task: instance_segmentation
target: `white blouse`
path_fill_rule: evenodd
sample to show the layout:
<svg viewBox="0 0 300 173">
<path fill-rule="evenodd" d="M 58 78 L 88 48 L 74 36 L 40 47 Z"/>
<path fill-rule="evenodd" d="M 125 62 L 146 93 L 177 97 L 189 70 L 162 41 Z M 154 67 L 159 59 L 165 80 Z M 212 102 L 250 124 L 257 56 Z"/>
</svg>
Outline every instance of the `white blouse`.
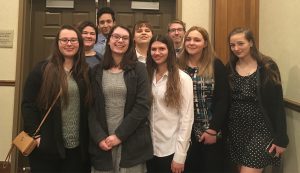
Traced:
<svg viewBox="0 0 300 173">
<path fill-rule="evenodd" d="M 178 112 L 177 108 L 167 107 L 164 98 L 168 76 L 168 72 L 164 74 L 160 80 L 156 82 L 155 76 L 156 72 L 154 72 L 154 76 L 152 84 L 153 102 L 150 115 L 151 130 L 152 140 L 153 138 L 154 155 L 158 157 L 163 157 L 168 156 L 174 153 L 173 161 L 183 164 L 185 161 L 189 145 L 193 121 L 194 120 L 193 97 L 193 83 L 191 78 L 183 71 L 179 70 L 179 73 L 181 85 L 182 99 L 181 108 Z"/>
</svg>

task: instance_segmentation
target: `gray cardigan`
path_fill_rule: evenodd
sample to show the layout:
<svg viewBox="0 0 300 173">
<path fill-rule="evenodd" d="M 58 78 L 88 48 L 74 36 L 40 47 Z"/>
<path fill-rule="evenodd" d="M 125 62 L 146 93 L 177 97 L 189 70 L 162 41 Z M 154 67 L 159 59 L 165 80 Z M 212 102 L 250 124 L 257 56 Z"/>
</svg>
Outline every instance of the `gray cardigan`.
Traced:
<svg viewBox="0 0 300 173">
<path fill-rule="evenodd" d="M 153 149 L 148 119 L 150 108 L 149 91 L 149 83 L 146 69 L 144 63 L 136 62 L 135 66 L 127 66 L 124 71 L 124 78 L 127 90 L 126 100 L 124 114 L 124 119 L 115 132 L 116 136 L 122 141 L 122 148 L 120 166 L 126 168 L 142 163 L 149 159 L 153 156 Z M 98 64 L 93 70 L 92 75 L 92 86 L 94 101 L 91 107 L 89 117 L 89 125 L 91 140 L 89 150 L 93 167 L 98 170 L 103 171 L 107 171 L 113 169 L 111 151 L 104 151 L 98 147 L 98 143 L 108 136 L 108 129 L 106 120 L 105 105 L 105 99 L 103 94 L 102 83 L 103 68 L 102 64 Z"/>
</svg>

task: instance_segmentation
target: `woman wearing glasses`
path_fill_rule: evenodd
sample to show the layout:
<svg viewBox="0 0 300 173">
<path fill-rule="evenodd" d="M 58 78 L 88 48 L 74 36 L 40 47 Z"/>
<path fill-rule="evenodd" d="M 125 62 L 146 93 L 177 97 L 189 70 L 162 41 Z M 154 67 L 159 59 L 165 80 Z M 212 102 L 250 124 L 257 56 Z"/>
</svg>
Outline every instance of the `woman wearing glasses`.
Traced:
<svg viewBox="0 0 300 173">
<path fill-rule="evenodd" d="M 30 134 L 34 133 L 49 107 L 60 91 L 60 97 L 55 104 L 43 125 L 36 139 L 38 144 L 36 148 L 29 157 L 29 161 L 32 173 L 40 172 L 89 172 L 90 168 L 88 150 L 88 129 L 87 108 L 89 101 L 89 85 L 90 85 L 88 73 L 89 68 L 85 61 L 82 36 L 79 31 L 73 27 L 68 25 L 64 25 L 59 30 L 55 39 L 54 46 L 52 53 L 48 59 L 38 64 L 29 75 L 26 82 L 23 95 L 22 106 L 22 113 L 24 121 L 24 130 Z"/>
<path fill-rule="evenodd" d="M 145 173 L 146 169 L 145 162 L 152 157 L 153 153 L 148 117 L 149 113 L 149 83 L 146 70 L 145 65 L 137 60 L 133 47 L 133 42 L 131 38 L 131 34 L 128 28 L 121 26 L 114 26 L 109 35 L 103 61 L 93 69 L 92 76 L 92 84 L 94 101 L 90 112 L 89 123 L 91 139 L 90 144 L 90 150 L 92 165 L 92 173 L 116 173 L 120 172 Z"/>
</svg>

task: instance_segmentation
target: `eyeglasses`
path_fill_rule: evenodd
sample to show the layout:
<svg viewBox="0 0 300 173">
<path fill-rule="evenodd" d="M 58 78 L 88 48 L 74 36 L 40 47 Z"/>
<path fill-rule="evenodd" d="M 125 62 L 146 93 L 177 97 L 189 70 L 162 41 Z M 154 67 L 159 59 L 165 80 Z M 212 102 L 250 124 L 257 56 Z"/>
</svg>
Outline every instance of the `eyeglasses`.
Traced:
<svg viewBox="0 0 300 173">
<path fill-rule="evenodd" d="M 70 39 L 66 38 L 63 38 L 59 39 L 59 41 L 60 43 L 65 45 L 66 44 L 69 42 L 72 44 L 77 44 L 78 43 L 78 39 L 76 38 L 72 38 Z"/>
<path fill-rule="evenodd" d="M 170 31 L 168 32 L 177 32 L 175 31 L 179 32 L 183 32 L 185 30 L 182 28 L 173 28 L 168 30 Z"/>
<path fill-rule="evenodd" d="M 122 40 L 126 42 L 129 41 L 129 36 L 121 36 L 117 34 L 112 34 L 111 37 L 113 40 L 118 41 L 122 38 Z"/>
</svg>

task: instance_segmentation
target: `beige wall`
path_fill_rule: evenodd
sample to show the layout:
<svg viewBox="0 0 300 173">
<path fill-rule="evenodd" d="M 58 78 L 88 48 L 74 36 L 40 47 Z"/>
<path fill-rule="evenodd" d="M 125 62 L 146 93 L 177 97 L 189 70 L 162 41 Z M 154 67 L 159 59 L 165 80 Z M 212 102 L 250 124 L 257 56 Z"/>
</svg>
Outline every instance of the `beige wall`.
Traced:
<svg viewBox="0 0 300 173">
<path fill-rule="evenodd" d="M 300 0 L 288 0 L 284 1 L 278 0 L 260 0 L 260 11 L 259 32 L 260 50 L 267 55 L 271 56 L 277 63 L 280 69 L 284 93 L 284 97 L 291 99 L 300 103 L 300 51 L 298 41 L 300 37 L 300 25 L 299 21 L 300 15 Z M 287 109 L 286 110 L 287 116 L 288 132 L 290 143 L 285 154 L 283 164 L 285 173 L 295 173 L 300 172 L 300 113 Z"/>
<path fill-rule="evenodd" d="M 288 126 L 287 128 L 290 141 L 284 157 L 284 161 L 283 163 L 284 169 L 284 173 L 299 173 L 300 171 L 300 147 L 299 149 L 300 143 L 300 113 L 289 109 L 286 109 L 287 117 L 287 122 Z"/>
<path fill-rule="evenodd" d="M 15 80 L 16 64 L 17 43 L 18 15 L 19 5 L 19 1 L 16 0 L 12 1 L 1 1 L 0 20 L 0 30 L 14 30 L 13 48 L 0 48 L 0 55 L 1 59 L 0 68 L 0 80 Z M 12 137 L 13 112 L 14 102 L 14 93 L 15 87 L 5 87 L 1 86 L 0 89 L 0 125 L 1 129 L 0 138 L 0 160 L 3 160 L 9 149 Z"/>
<path fill-rule="evenodd" d="M 212 30 L 212 1 L 210 0 L 182 0 L 182 20 L 186 23 L 187 27 L 185 28 L 189 29 L 192 26 L 196 25 L 197 26 L 201 26 L 205 28 L 209 33 L 213 33 Z"/>
<path fill-rule="evenodd" d="M 268 55 L 272 56 L 275 59 L 279 66 L 281 73 L 284 91 L 284 95 L 288 98 L 300 102 L 300 89 L 299 91 L 300 83 L 300 63 L 300 54 L 298 41 L 300 37 L 300 24 L 299 20 L 300 16 L 300 0 L 288 0 L 284 1 L 278 0 L 260 0 L 260 23 L 259 21 L 260 28 L 259 33 L 260 31 L 260 47 L 261 51 Z"/>
</svg>

